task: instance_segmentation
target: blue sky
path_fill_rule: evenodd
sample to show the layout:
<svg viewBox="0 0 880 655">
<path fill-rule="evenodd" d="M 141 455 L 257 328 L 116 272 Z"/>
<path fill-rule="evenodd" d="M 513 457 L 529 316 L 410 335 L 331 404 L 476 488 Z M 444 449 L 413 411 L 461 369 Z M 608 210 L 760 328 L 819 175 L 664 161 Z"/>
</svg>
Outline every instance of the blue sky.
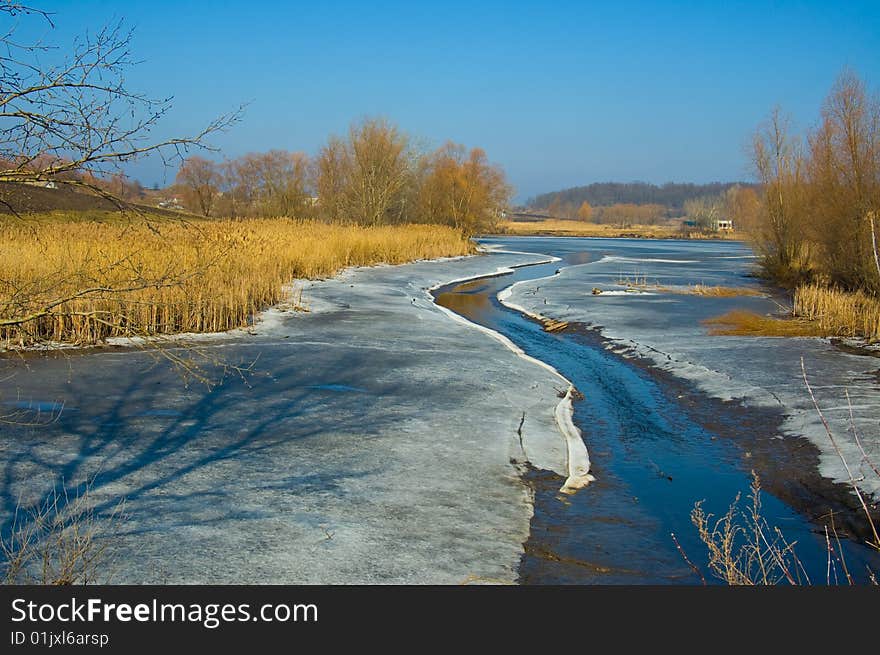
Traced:
<svg viewBox="0 0 880 655">
<path fill-rule="evenodd" d="M 548 190 L 598 181 L 713 181 L 751 178 L 745 147 L 753 129 L 778 104 L 803 128 L 815 123 L 822 100 L 843 66 L 852 67 L 875 90 L 880 84 L 880 2 L 498 2 L 151 2 L 49 1 L 37 4 L 54 12 L 57 26 L 50 38 L 64 44 L 71 36 L 121 17 L 136 29 L 133 51 L 143 62 L 128 76 L 130 87 L 156 96 L 174 95 L 174 110 L 156 133 L 157 138 L 196 131 L 210 118 L 250 101 L 243 123 L 213 141 L 229 156 L 275 148 L 314 152 L 330 133 L 342 133 L 354 118 L 381 114 L 430 146 L 448 140 L 484 147 L 492 160 L 504 166 L 521 199 Z M 173 180 L 155 160 L 134 165 L 130 172 L 147 184 Z"/>
</svg>

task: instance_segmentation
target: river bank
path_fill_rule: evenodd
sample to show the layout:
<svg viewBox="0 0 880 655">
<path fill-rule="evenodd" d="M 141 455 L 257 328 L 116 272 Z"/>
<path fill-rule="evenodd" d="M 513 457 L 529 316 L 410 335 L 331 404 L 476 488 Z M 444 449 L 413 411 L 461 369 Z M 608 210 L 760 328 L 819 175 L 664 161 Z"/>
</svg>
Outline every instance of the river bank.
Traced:
<svg viewBox="0 0 880 655">
<path fill-rule="evenodd" d="M 189 386 L 138 349 L 122 348 L 4 357 L 3 404 L 27 420 L 0 433 L 5 527 L 20 497 L 33 502 L 55 485 L 74 492 L 90 480 L 99 514 L 125 497 L 128 519 L 118 542 L 120 566 L 114 582 L 385 582 L 450 584 L 463 582 L 694 583 L 694 576 L 674 548 L 668 533 L 674 531 L 694 560 L 700 551 L 687 512 L 700 497 L 717 513 L 748 486 L 750 467 L 765 473 L 769 516 L 818 558 L 824 553 L 809 512 L 778 490 L 813 488 L 817 469 L 801 439 L 789 439 L 791 416 L 782 419 L 782 403 L 756 404 L 737 393 L 745 382 L 727 377 L 727 398 L 713 397 L 707 361 L 683 360 L 704 375 L 696 382 L 683 374 L 676 351 L 605 334 L 594 322 L 599 315 L 611 329 L 633 302 L 649 303 L 618 329 L 652 323 L 670 336 L 688 334 L 692 346 L 699 321 L 692 312 L 666 311 L 699 302 L 706 313 L 732 302 L 762 303 L 766 298 L 724 299 L 644 294 L 606 295 L 603 310 L 554 333 L 497 301 L 498 293 L 516 283 L 504 296 L 533 313 L 569 319 L 585 307 L 597 310 L 590 284 L 611 285 L 632 266 L 669 266 L 671 271 L 641 270 L 665 276 L 686 265 L 705 284 L 739 284 L 746 254 L 719 254 L 707 243 L 712 263 L 663 251 L 675 243 L 536 239 L 486 243 L 496 251 L 479 257 L 347 270 L 334 278 L 307 283 L 308 314 L 274 308 L 246 334 L 218 335 L 201 344 L 229 363 L 255 364 L 245 377 L 230 377 L 213 389 Z M 558 493 L 572 473 L 570 450 L 559 429 L 558 410 L 573 406 L 575 427 L 582 432 L 595 481 L 573 495 Z M 453 279 L 458 305 L 433 301 Z M 568 379 L 585 398 L 570 404 L 565 400 Z M 716 342 L 731 358 L 744 344 Z M 853 396 L 869 398 L 875 387 L 862 385 Z M 575 303 L 560 304 L 559 281 Z"/>
<path fill-rule="evenodd" d="M 309 282 L 304 290 L 311 312 L 272 310 L 246 334 L 219 336 L 199 344 L 226 362 L 253 366 L 244 377 L 230 376 L 211 389 L 198 384 L 185 385 L 175 372 L 137 348 L 109 348 L 3 357 L 2 409 L 18 413 L 18 425 L 4 425 L 0 438 L 0 515 L 7 531 L 19 500 L 33 504 L 54 487 L 74 493 L 89 483 L 98 516 L 105 516 L 124 498 L 126 519 L 114 543 L 114 583 L 460 583 L 472 581 L 515 582 L 533 510 L 530 492 L 519 476 L 527 454 L 531 465 L 568 476 L 566 445 L 554 417 L 561 380 L 470 325 L 454 321 L 429 298 L 426 289 L 447 281 L 542 259 L 531 255 L 494 255 L 348 270 L 331 279 Z"/>
</svg>

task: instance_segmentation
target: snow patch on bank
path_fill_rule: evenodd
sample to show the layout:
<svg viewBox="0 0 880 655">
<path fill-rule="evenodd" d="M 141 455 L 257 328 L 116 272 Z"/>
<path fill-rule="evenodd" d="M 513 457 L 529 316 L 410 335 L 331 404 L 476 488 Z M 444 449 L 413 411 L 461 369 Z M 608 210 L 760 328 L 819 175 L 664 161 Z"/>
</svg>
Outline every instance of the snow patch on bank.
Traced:
<svg viewBox="0 0 880 655">
<path fill-rule="evenodd" d="M 564 493 L 573 493 L 596 479 L 590 472 L 591 462 L 582 434 L 573 421 L 573 401 L 574 385 L 554 367 L 529 355 L 506 336 L 496 331 L 468 320 L 462 316 L 434 302 L 433 291 L 445 286 L 512 273 L 516 267 L 497 267 L 496 273 L 472 276 L 436 284 L 424 291 L 437 308 L 455 321 L 476 329 L 496 339 L 518 356 L 547 370 L 559 378 L 567 387 L 566 393 L 556 406 L 554 412 L 555 422 L 565 442 L 567 458 L 566 468 L 567 478 L 560 491 Z M 543 260 L 522 265 L 524 266 L 545 264 L 561 260 L 557 257 L 550 257 Z M 492 248 L 491 252 L 497 253 L 534 255 L 536 253 L 520 253 Z"/>
</svg>

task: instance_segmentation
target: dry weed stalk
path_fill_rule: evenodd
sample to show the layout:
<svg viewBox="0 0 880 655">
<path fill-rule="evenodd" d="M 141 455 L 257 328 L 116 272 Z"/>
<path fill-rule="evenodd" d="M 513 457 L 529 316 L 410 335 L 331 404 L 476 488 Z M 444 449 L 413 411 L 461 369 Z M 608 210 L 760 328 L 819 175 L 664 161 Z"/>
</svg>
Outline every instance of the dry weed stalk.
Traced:
<svg viewBox="0 0 880 655">
<path fill-rule="evenodd" d="M 751 501 L 746 510 L 739 507 L 742 495 L 738 494 L 726 513 L 717 519 L 703 510 L 703 501 L 696 503 L 691 515 L 691 519 L 708 551 L 710 569 L 715 576 L 730 585 L 777 585 L 784 582 L 792 585 L 809 584 L 810 580 L 794 549 L 796 542 L 788 542 L 779 529 L 769 525 L 762 514 L 760 480 L 753 471 L 749 497 Z"/>
<path fill-rule="evenodd" d="M 820 419 L 824 429 L 834 450 L 841 462 L 847 474 L 849 485 L 860 504 L 868 527 L 872 536 L 866 543 L 871 547 L 880 551 L 880 535 L 873 517 L 863 494 L 858 485 L 859 480 L 855 477 L 848 461 L 843 453 L 815 396 L 807 374 L 803 358 L 801 358 L 801 367 L 803 379 L 814 407 Z M 854 435 L 860 452 L 868 463 L 871 470 L 876 474 L 878 469 L 868 458 L 862 446 L 855 424 L 851 402 L 849 408 L 851 429 Z M 849 402 L 849 396 L 847 392 L 847 399 Z"/>
<path fill-rule="evenodd" d="M 2 579 L 5 584 L 28 584 L 59 585 L 105 583 L 112 577 L 113 541 L 123 517 L 123 501 L 105 518 L 95 515 L 89 496 L 89 486 L 72 498 L 66 489 L 53 488 L 42 501 L 30 508 L 17 507 L 9 531 L 0 541 L 0 554 L 3 558 Z"/>
</svg>

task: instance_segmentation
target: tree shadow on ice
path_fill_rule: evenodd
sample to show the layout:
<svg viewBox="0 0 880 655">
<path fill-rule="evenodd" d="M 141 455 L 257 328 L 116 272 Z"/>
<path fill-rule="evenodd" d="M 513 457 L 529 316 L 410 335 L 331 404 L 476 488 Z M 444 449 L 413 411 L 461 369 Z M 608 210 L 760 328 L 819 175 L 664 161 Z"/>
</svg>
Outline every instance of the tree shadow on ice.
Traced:
<svg viewBox="0 0 880 655">
<path fill-rule="evenodd" d="M 342 481 L 375 473 L 343 446 L 378 435 L 385 426 L 375 413 L 363 420 L 370 392 L 355 374 L 369 370 L 369 355 L 349 350 L 323 352 L 317 366 L 308 366 L 293 348 L 273 360 L 265 359 L 247 381 L 230 377 L 213 389 L 184 387 L 174 373 L 159 367 L 150 368 L 143 356 L 133 352 L 100 360 L 101 354 L 78 358 L 72 365 L 83 373 L 72 377 L 69 385 L 59 373 L 60 359 L 32 362 L 17 378 L 22 398 L 63 397 L 76 411 L 63 411 L 56 421 L 44 426 L 6 425 L 0 440 L 3 455 L 0 465 L 0 535 L 6 537 L 12 529 L 17 506 L 31 506 L 56 491 L 74 498 L 88 489 L 97 516 L 109 516 L 124 497 L 127 533 L 268 517 L 288 513 L 300 496 L 315 493 L 344 493 Z M 392 396 L 397 390 L 383 383 L 381 393 Z"/>
</svg>

